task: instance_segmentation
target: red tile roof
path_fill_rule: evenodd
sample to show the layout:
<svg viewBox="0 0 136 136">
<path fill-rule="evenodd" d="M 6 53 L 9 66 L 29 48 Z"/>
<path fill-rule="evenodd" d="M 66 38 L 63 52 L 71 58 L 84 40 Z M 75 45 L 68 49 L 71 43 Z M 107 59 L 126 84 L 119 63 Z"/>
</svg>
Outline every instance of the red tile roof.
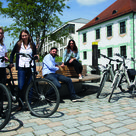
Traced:
<svg viewBox="0 0 136 136">
<path fill-rule="evenodd" d="M 79 31 L 90 27 L 103 22 L 107 21 L 120 16 L 131 12 L 136 12 L 136 0 L 118 0 L 115 2 L 102 12 L 96 17 L 88 23 L 76 31 Z"/>
</svg>

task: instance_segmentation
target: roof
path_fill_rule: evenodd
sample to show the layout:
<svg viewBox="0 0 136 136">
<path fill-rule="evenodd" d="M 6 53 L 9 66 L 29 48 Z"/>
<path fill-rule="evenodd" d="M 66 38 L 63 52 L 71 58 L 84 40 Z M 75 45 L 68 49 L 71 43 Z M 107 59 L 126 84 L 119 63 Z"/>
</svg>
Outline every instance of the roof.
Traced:
<svg viewBox="0 0 136 136">
<path fill-rule="evenodd" d="M 82 18 L 78 18 L 73 20 L 68 21 L 68 22 L 81 23 L 85 24 L 89 22 L 90 20 Z"/>
<path fill-rule="evenodd" d="M 106 9 L 97 16 L 92 20 L 85 25 L 76 31 L 79 31 L 90 27 L 106 21 L 110 20 L 123 15 L 128 14 L 126 13 L 136 12 L 136 0 L 118 0 L 116 1 Z"/>
<path fill-rule="evenodd" d="M 91 21 L 83 18 L 76 18 L 78 19 L 71 20 L 67 22 L 66 21 L 63 25 L 62 23 L 62 26 L 61 26 L 57 29 L 52 32 L 53 33 L 54 33 L 67 25 L 71 23 L 82 23 L 83 25 L 89 23 L 87 22 Z"/>
</svg>

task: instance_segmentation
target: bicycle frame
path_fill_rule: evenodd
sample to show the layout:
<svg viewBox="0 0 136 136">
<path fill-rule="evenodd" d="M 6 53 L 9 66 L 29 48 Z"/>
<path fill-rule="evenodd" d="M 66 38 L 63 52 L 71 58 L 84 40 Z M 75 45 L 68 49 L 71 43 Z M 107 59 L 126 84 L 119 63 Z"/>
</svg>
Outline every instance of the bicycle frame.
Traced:
<svg viewBox="0 0 136 136">
<path fill-rule="evenodd" d="M 133 81 L 132 83 L 130 79 L 131 78 L 129 78 L 127 70 L 128 70 L 126 65 L 125 60 L 127 60 L 126 57 L 122 56 L 119 54 L 114 54 L 117 56 L 121 58 L 122 60 L 123 61 L 119 61 L 122 63 L 119 70 L 116 72 L 112 85 L 112 89 L 113 88 L 110 96 L 108 101 L 110 102 L 110 100 L 114 91 L 117 87 L 120 87 L 123 82 L 123 77 L 127 78 L 126 79 L 125 83 L 126 81 L 128 85 L 128 86 L 133 85 L 134 85 L 132 94 L 133 96 L 134 90 L 136 87 L 136 83 L 135 85 L 136 81 L 136 75 Z M 127 59 L 130 60 L 134 61 L 134 60 L 132 57 L 131 59 Z"/>
</svg>

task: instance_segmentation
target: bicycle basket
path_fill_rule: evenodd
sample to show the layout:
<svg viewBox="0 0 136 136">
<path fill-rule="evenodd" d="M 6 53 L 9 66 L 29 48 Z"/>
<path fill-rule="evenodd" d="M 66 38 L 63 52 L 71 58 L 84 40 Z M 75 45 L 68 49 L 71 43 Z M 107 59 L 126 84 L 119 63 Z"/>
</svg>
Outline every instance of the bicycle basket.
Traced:
<svg viewBox="0 0 136 136">
<path fill-rule="evenodd" d="M 133 81 L 135 77 L 136 73 L 136 70 L 134 69 L 128 69 L 127 72 L 130 80 Z"/>
</svg>

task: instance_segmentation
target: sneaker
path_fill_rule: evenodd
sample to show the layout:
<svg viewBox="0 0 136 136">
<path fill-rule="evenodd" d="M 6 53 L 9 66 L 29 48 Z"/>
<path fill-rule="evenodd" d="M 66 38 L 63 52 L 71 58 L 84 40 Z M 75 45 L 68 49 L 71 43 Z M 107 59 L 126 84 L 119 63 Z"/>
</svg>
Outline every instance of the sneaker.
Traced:
<svg viewBox="0 0 136 136">
<path fill-rule="evenodd" d="M 82 76 L 80 76 L 79 79 L 80 81 L 82 78 Z"/>
<path fill-rule="evenodd" d="M 70 101 L 74 102 L 79 101 L 77 100 L 81 99 L 81 97 L 76 95 L 70 99 L 72 100 Z"/>
</svg>

